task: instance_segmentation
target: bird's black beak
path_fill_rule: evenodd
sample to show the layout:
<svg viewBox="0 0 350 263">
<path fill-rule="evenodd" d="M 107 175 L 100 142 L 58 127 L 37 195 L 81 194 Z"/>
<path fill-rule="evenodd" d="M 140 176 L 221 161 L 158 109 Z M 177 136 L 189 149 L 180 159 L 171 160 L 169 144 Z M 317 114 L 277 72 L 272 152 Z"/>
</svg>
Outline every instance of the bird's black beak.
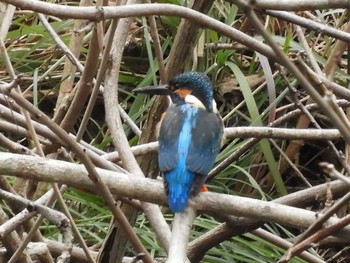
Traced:
<svg viewBox="0 0 350 263">
<path fill-rule="evenodd" d="M 147 94 L 154 95 L 161 95 L 165 96 L 169 95 L 173 95 L 173 90 L 172 92 L 169 88 L 168 90 L 168 85 L 159 85 L 157 86 L 151 86 L 147 87 L 137 88 L 132 91 L 135 93 Z"/>
</svg>

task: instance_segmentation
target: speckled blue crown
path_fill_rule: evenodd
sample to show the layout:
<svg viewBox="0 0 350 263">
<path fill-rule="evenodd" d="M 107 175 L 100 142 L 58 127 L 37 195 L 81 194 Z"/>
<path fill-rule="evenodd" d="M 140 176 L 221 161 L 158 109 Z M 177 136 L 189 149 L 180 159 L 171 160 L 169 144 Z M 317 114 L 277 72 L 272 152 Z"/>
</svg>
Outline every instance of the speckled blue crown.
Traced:
<svg viewBox="0 0 350 263">
<path fill-rule="evenodd" d="M 187 88 L 193 91 L 191 94 L 199 99 L 203 104 L 208 111 L 213 111 L 213 86 L 211 82 L 207 76 L 199 72 L 193 72 L 188 72 L 178 75 L 172 79 L 169 83 L 172 86 L 180 88 Z"/>
</svg>

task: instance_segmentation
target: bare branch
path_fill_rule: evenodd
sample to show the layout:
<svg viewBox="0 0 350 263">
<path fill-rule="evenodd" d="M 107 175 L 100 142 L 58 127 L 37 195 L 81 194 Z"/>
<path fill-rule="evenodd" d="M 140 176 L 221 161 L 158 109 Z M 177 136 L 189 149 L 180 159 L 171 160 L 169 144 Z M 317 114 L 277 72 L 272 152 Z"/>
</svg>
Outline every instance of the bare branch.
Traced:
<svg viewBox="0 0 350 263">
<path fill-rule="evenodd" d="M 320 94 L 313 86 L 305 77 L 304 75 L 293 63 L 286 55 L 279 45 L 274 41 L 270 35 L 266 32 L 264 28 L 251 6 L 246 5 L 247 14 L 257 30 L 264 38 L 269 44 L 273 49 L 275 53 L 279 59 L 279 63 L 286 66 L 291 73 L 297 78 L 314 101 L 316 101 L 325 114 L 332 120 L 334 124 L 339 130 L 343 136 L 344 140 L 348 143 L 350 143 L 350 128 L 347 124 L 342 121 L 342 116 L 333 110 L 329 110 L 329 106 L 326 99 L 321 96 L 326 94 Z"/>
<path fill-rule="evenodd" d="M 172 229 L 168 259 L 167 263 L 184 263 L 188 262 L 187 257 L 187 248 L 190 236 L 192 226 L 193 222 L 196 217 L 196 212 L 192 206 L 193 205 L 188 205 L 184 211 L 180 213 L 175 213 L 174 218 L 172 224 Z"/>
<path fill-rule="evenodd" d="M 288 248 L 293 244 L 288 241 L 265 230 L 261 228 L 252 231 L 252 233 L 279 246 L 284 248 Z M 300 257 L 310 263 L 326 263 L 322 259 L 306 251 L 303 251 L 300 255 Z"/>
<path fill-rule="evenodd" d="M 72 247 L 72 238 L 73 238 L 71 230 L 70 223 L 67 217 L 62 213 L 45 206 L 35 203 L 19 196 L 2 190 L 0 188 L 0 198 L 7 200 L 11 200 L 12 202 L 16 202 L 23 206 L 27 207 L 27 209 L 36 211 L 55 224 L 62 234 L 63 238 L 63 242 L 64 242 L 66 246 L 66 250 L 62 252 L 62 256 L 65 255 L 70 257 L 70 251 Z M 12 256 L 10 261 L 15 262 Z"/>
<path fill-rule="evenodd" d="M 248 198 L 205 192 L 194 198 L 193 200 L 195 208 L 201 211 L 208 211 L 218 214 L 234 215 L 254 218 L 258 220 L 271 221 L 277 222 L 281 224 L 297 227 L 307 227 L 315 221 L 316 213 L 306 210 L 269 202 Z M 6 153 L 0 153 L 0 170 L 4 173 L 13 176 L 18 176 L 24 178 L 50 182 L 63 183 L 81 189 L 85 189 L 91 191 L 96 191 L 95 185 L 90 181 L 86 179 L 87 173 L 83 166 L 56 160 L 47 160 L 43 158 Z M 167 202 L 163 187 L 162 182 L 156 180 L 136 177 L 100 169 L 97 169 L 102 179 L 108 186 L 112 193 L 117 195 L 149 202 L 165 205 Z M 350 225 L 341 230 L 338 234 L 342 237 L 348 239 L 350 232 Z M 336 218 L 332 218 L 327 221 L 327 225 L 332 225 L 338 222 Z"/>
<path fill-rule="evenodd" d="M 254 2 L 256 9 L 268 9 L 277 10 L 292 11 L 313 10 L 317 9 L 340 8 L 349 8 L 350 4 L 349 2 L 345 3 L 347 1 L 337 0 L 331 0 L 333 1 L 325 0 L 319 0 L 314 2 L 306 0 L 255 0 Z M 245 0 L 225 0 L 232 3 L 240 5 L 244 5 L 248 2 Z"/>
<path fill-rule="evenodd" d="M 99 21 L 103 19 L 122 18 L 140 16 L 163 15 L 176 16 L 188 19 L 201 26 L 209 28 L 218 32 L 247 46 L 251 49 L 255 50 L 268 57 L 273 57 L 274 53 L 270 47 L 230 26 L 194 10 L 185 7 L 168 4 L 138 4 L 122 6 L 92 7 L 78 7 L 54 4 L 33 0 L 23 1 L 25 0 L 2 0 L 5 2 L 9 1 L 12 4 L 22 9 L 26 9 L 63 18 L 72 18 Z"/>
<path fill-rule="evenodd" d="M 134 246 L 138 248 L 139 251 L 143 251 L 143 246 L 137 243 L 138 238 L 122 212 L 121 212 L 119 207 L 115 205 L 115 201 L 112 195 L 107 187 L 104 183 L 100 178 L 91 160 L 88 156 L 80 147 L 76 142 L 69 137 L 67 133 L 54 122 L 47 116 L 30 103 L 22 96 L 16 92 L 7 92 L 7 95 L 14 99 L 20 106 L 27 110 L 33 115 L 40 119 L 44 123 L 65 143 L 75 152 L 85 166 L 88 172 L 88 178 L 97 185 L 97 189 L 108 205 L 111 210 L 113 214 L 118 220 L 123 227 L 123 231 L 128 231 L 130 237 L 135 237 L 135 239 L 131 239 Z M 4 89 L 0 91 L 5 92 Z"/>
<path fill-rule="evenodd" d="M 294 140 L 298 139 L 309 140 L 332 140 L 341 138 L 340 132 L 336 129 L 293 129 L 283 128 L 261 127 L 236 127 L 232 128 L 226 128 L 224 133 L 226 137 L 230 139 L 237 138 L 262 138 L 285 139 Z"/>
<path fill-rule="evenodd" d="M 325 24 L 319 23 L 303 17 L 297 15 L 290 12 L 283 11 L 265 10 L 265 13 L 272 16 L 283 19 L 297 25 L 322 33 L 347 42 L 350 42 L 350 34 L 329 26 Z"/>
</svg>

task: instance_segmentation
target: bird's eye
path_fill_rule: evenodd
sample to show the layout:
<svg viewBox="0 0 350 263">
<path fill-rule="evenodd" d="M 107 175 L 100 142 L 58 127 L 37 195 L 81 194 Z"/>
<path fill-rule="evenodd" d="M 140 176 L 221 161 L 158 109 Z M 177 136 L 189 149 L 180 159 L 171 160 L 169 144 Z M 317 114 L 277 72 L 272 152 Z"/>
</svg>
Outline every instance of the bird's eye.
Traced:
<svg viewBox="0 0 350 263">
<path fill-rule="evenodd" d="M 170 90 L 175 91 L 178 89 L 179 89 L 179 85 L 177 84 L 171 84 L 173 85 L 169 85 Z"/>
</svg>

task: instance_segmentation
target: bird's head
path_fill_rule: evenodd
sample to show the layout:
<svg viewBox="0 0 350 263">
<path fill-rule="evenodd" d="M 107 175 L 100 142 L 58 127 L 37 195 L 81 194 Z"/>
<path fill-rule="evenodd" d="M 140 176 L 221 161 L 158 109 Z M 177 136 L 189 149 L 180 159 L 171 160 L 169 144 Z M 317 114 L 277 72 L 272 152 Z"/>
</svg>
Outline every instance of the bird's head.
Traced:
<svg viewBox="0 0 350 263">
<path fill-rule="evenodd" d="M 201 73 L 197 72 L 187 72 L 176 76 L 170 80 L 168 89 L 169 88 L 181 98 L 185 100 L 187 103 L 191 103 L 196 104 L 196 99 L 209 111 L 213 111 L 213 87 L 211 82 L 208 77 Z"/>
<path fill-rule="evenodd" d="M 201 73 L 192 71 L 190 72 L 186 72 L 176 76 L 168 82 L 170 84 L 136 89 L 135 88 L 134 92 L 147 94 L 162 95 L 167 95 L 171 96 L 173 103 L 178 104 L 185 103 L 189 103 L 194 105 L 198 107 L 203 107 L 209 111 L 213 111 L 213 87 L 211 82 L 208 77 Z"/>
</svg>

